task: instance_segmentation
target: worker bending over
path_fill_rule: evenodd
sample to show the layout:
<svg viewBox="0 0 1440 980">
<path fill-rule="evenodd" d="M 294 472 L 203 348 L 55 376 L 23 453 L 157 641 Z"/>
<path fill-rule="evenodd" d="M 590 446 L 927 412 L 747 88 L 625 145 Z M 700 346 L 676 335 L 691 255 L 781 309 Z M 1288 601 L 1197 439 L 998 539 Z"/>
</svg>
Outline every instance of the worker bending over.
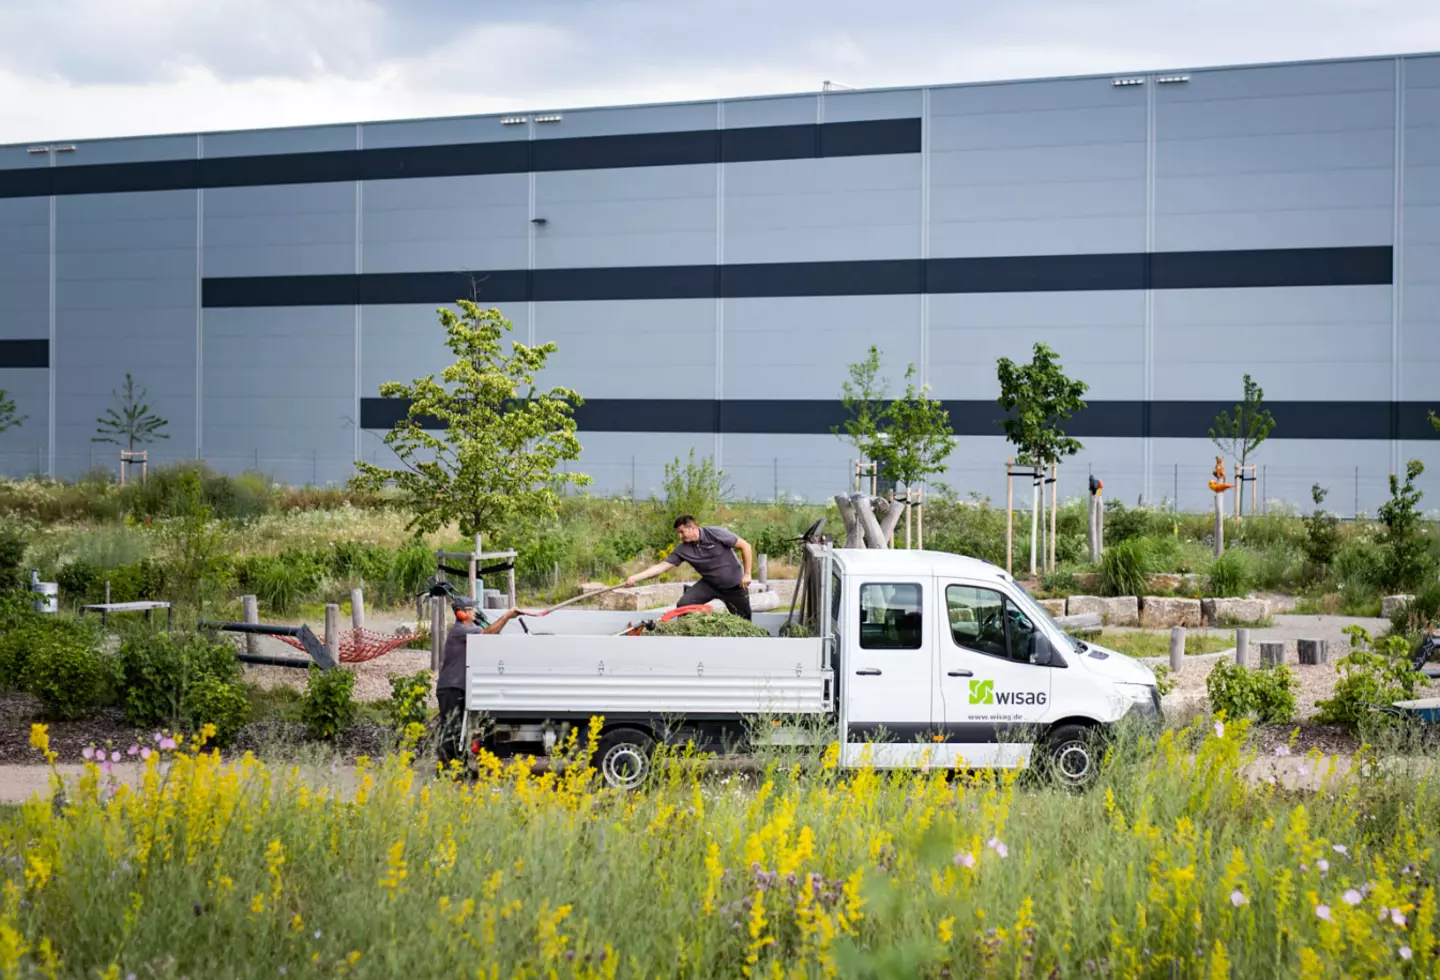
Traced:
<svg viewBox="0 0 1440 980">
<path fill-rule="evenodd" d="M 532 615 L 511 607 L 494 624 L 486 623 L 473 598 L 455 596 L 450 600 L 456 621 L 448 633 L 443 647 L 442 662 L 436 686 L 440 726 L 438 754 L 441 765 L 448 768 L 450 761 L 462 759 L 461 736 L 465 711 L 466 645 L 467 637 L 473 634 L 493 635 L 500 632 L 509 621 L 521 615 Z"/>
<path fill-rule="evenodd" d="M 749 543 L 723 527 L 713 526 L 699 527 L 692 516 L 682 514 L 673 524 L 680 541 L 664 560 L 627 579 L 625 585 L 630 586 L 656 576 L 684 562 L 689 564 L 701 577 L 686 589 L 676 606 L 704 604 L 719 597 L 730 612 L 748 619 L 752 616 L 748 592 L 753 561 L 753 549 Z M 737 550 L 744 561 L 736 558 Z"/>
</svg>

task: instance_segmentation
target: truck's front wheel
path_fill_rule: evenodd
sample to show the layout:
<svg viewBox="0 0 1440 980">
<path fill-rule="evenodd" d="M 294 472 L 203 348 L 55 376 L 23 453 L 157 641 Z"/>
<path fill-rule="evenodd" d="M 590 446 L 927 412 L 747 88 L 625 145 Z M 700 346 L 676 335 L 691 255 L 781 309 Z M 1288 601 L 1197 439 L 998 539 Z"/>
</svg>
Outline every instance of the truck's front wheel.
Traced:
<svg viewBox="0 0 1440 980">
<path fill-rule="evenodd" d="M 1098 777 L 1100 757 L 1097 730 L 1091 726 L 1076 724 L 1064 724 L 1053 730 L 1048 739 L 1048 767 L 1053 779 L 1065 786 L 1075 789 L 1085 789 L 1092 785 Z"/>
<path fill-rule="evenodd" d="M 655 744 L 653 738 L 645 732 L 635 728 L 617 728 L 605 733 L 600 739 L 596 754 L 596 766 L 605 784 L 610 787 L 620 789 L 634 789 L 641 785 L 649 776 Z"/>
</svg>

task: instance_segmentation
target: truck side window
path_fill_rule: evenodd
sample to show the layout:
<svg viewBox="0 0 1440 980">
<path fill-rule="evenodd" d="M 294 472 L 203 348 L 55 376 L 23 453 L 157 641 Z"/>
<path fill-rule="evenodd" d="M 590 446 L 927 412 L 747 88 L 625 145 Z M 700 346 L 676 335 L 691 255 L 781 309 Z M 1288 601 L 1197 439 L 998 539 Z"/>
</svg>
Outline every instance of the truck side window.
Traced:
<svg viewBox="0 0 1440 980">
<path fill-rule="evenodd" d="M 861 586 L 859 607 L 860 647 L 864 649 L 920 649 L 923 637 L 922 608 L 922 590 L 918 584 L 892 584 L 870 583 Z"/>
<path fill-rule="evenodd" d="M 1029 663 L 1029 640 L 1035 629 L 1029 618 L 998 591 L 968 586 L 952 585 L 946 588 L 946 603 L 953 640 L 957 645 L 976 652 L 1024 663 Z"/>
</svg>

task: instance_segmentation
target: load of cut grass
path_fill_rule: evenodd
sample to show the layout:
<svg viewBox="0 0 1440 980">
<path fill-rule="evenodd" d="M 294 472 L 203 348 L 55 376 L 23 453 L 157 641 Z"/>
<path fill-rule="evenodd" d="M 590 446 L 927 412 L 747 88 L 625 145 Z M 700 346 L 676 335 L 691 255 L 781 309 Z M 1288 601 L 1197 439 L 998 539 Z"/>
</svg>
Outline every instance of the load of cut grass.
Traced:
<svg viewBox="0 0 1440 980">
<path fill-rule="evenodd" d="M 667 622 L 657 622 L 652 635 L 704 637 L 766 637 L 770 635 L 766 630 L 739 616 L 727 612 L 690 613 Z"/>
</svg>

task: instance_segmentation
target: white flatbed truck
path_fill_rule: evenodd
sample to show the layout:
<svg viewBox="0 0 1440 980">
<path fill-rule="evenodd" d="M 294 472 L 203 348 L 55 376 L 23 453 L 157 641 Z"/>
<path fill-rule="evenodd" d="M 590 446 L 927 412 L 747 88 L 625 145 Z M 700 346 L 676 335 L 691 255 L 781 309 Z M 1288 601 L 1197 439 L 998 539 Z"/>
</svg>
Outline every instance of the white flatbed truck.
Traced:
<svg viewBox="0 0 1440 980">
<path fill-rule="evenodd" d="M 1094 734 L 1130 718 L 1158 725 L 1160 700 L 1153 671 L 1132 658 L 1070 637 L 1006 571 L 982 561 L 945 552 L 805 546 L 810 599 L 809 638 L 610 636 L 644 614 L 576 611 L 532 621 L 528 634 L 513 621 L 498 635 L 469 637 L 467 649 L 467 731 L 492 747 L 550 747 L 577 727 L 583 735 L 594 715 L 604 719 L 595 765 L 608 785 L 635 786 L 647 776 L 651 751 L 658 740 L 712 751 L 744 748 L 758 741 L 840 740 L 843 766 L 984 768 L 1025 766 L 1040 753 L 1050 757 L 1060 778 L 1083 784 L 1095 775 Z M 754 621 L 777 633 L 786 616 L 758 614 Z"/>
</svg>

